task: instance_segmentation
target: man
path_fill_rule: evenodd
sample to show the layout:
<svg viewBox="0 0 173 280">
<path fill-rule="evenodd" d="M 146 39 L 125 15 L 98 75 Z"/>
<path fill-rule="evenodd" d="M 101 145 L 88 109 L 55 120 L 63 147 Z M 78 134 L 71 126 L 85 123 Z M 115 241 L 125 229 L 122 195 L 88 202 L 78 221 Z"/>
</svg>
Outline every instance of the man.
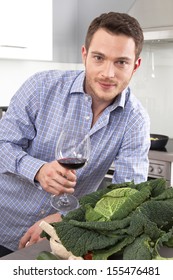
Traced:
<svg viewBox="0 0 173 280">
<path fill-rule="evenodd" d="M 1 252 L 5 254 L 39 241 L 41 230 L 38 225 L 43 218 L 48 222 L 58 222 L 62 217 L 51 207 L 50 198 L 51 194 L 74 193 L 78 198 L 97 189 L 113 161 L 115 165 L 113 182 L 118 183 L 133 180 L 137 183 L 147 180 L 148 168 L 148 152 L 150 144 L 150 129 L 148 116 L 138 100 L 133 96 L 128 85 L 134 73 L 139 67 L 141 62 L 140 55 L 143 43 L 143 33 L 139 24 L 135 19 L 126 14 L 110 12 L 104 14 L 93 20 L 87 32 L 85 44 L 82 48 L 82 55 L 85 71 L 48 71 L 35 74 L 25 82 L 11 100 L 8 110 L 0 123 L 0 179 L 1 183 L 0 202 L 1 206 L 0 235 Z M 65 169 L 54 160 L 55 146 L 64 124 L 69 122 L 76 135 L 82 126 L 90 136 L 91 142 L 91 156 L 87 166 L 76 171 Z"/>
</svg>

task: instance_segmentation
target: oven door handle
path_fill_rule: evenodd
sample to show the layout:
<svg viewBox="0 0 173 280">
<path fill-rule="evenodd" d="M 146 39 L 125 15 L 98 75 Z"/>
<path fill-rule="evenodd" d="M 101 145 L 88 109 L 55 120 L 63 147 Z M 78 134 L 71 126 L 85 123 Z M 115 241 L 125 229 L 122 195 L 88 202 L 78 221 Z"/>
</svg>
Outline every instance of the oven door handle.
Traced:
<svg viewBox="0 0 173 280">
<path fill-rule="evenodd" d="M 106 174 L 105 177 L 105 178 L 112 179 L 113 177 L 114 176 L 110 174 Z"/>
</svg>

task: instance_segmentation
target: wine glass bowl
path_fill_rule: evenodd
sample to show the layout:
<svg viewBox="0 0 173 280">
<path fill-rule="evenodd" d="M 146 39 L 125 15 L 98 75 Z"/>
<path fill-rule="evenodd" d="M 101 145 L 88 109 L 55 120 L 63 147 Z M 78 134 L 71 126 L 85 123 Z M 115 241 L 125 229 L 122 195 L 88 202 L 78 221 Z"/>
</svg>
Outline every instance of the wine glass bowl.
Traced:
<svg viewBox="0 0 173 280">
<path fill-rule="evenodd" d="M 74 132 L 74 133 L 66 131 L 62 131 L 58 140 L 57 143 L 55 151 L 55 158 L 60 165 L 67 169 L 71 170 L 75 170 L 81 168 L 83 168 L 87 163 L 89 159 L 90 153 L 90 140 L 89 136 L 82 132 L 78 133 Z M 79 203 L 77 198 L 71 194 L 65 193 L 62 195 L 55 195 L 51 196 L 51 205 L 62 214 L 65 215 L 70 211 L 79 207 Z"/>
</svg>

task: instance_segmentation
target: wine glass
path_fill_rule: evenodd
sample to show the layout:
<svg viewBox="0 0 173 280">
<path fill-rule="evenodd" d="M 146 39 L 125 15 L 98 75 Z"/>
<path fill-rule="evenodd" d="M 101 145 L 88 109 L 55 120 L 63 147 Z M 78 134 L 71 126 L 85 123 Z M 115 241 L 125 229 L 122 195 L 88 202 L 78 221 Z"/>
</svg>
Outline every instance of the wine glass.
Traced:
<svg viewBox="0 0 173 280">
<path fill-rule="evenodd" d="M 61 165 L 67 169 L 74 170 L 84 167 L 87 163 L 89 159 L 90 151 L 90 139 L 89 135 L 87 135 L 81 132 L 79 133 L 74 132 L 74 133 L 68 131 L 62 131 L 59 138 L 57 142 L 55 153 L 55 158 L 58 162 Z M 51 203 L 52 207 L 59 211 L 61 214 L 65 215 L 70 211 L 79 207 L 79 201 L 74 195 L 65 193 L 62 195 L 52 195 L 51 198 Z"/>
</svg>

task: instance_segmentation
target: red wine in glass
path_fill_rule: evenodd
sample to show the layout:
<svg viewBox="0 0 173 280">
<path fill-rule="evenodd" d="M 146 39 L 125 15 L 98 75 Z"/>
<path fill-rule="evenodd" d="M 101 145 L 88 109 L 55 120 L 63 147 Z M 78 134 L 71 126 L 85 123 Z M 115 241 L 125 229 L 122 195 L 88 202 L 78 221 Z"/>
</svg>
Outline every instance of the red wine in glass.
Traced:
<svg viewBox="0 0 173 280">
<path fill-rule="evenodd" d="M 62 131 L 58 140 L 55 152 L 55 158 L 60 165 L 67 169 L 72 170 L 80 169 L 86 165 L 89 159 L 90 153 L 90 137 L 84 133 L 76 133 L 76 131 L 68 133 L 67 129 L 66 131 Z M 62 214 L 65 215 L 70 211 L 79 207 L 79 202 L 77 198 L 71 194 L 64 193 L 63 195 L 55 195 L 51 196 L 51 205 Z"/>
<path fill-rule="evenodd" d="M 59 159 L 57 160 L 59 164 L 68 169 L 75 170 L 83 167 L 87 161 L 87 159 L 83 158 L 61 158 L 63 159 Z"/>
</svg>

